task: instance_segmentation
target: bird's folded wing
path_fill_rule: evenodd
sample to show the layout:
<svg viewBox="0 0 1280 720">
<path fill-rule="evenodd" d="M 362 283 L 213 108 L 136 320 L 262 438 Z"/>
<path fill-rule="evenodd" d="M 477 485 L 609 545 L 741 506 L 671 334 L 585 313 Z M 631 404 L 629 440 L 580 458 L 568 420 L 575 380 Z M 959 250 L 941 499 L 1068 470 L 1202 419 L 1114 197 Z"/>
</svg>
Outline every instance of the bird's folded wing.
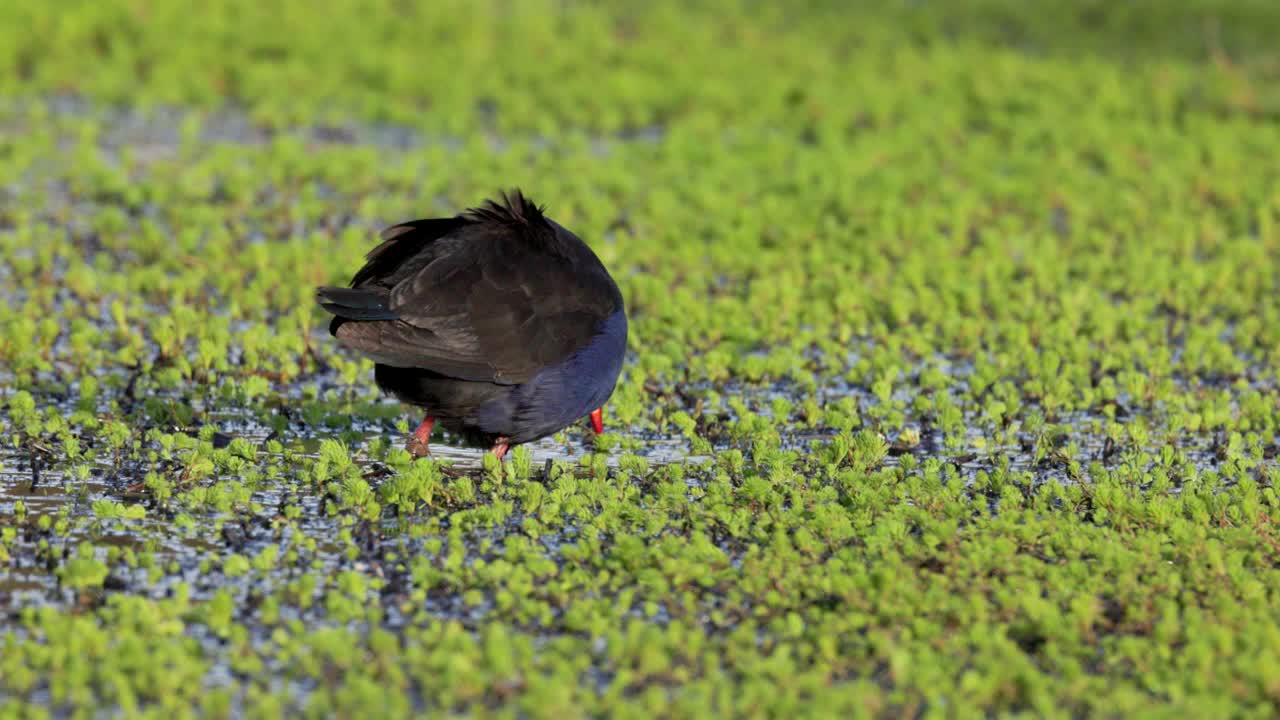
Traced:
<svg viewBox="0 0 1280 720">
<path fill-rule="evenodd" d="M 375 286 L 355 289 L 322 288 L 322 304 L 337 316 L 332 327 L 340 342 L 379 363 L 400 367 L 417 367 L 464 380 L 514 384 L 524 383 L 541 369 L 561 361 L 588 344 L 612 308 L 597 307 L 601 299 L 563 258 L 532 256 L 517 266 L 493 254 L 481 238 L 465 252 L 445 252 L 390 289 Z"/>
<path fill-rule="evenodd" d="M 515 384 L 527 381 L 540 369 L 563 360 L 590 342 L 607 313 L 591 303 L 600 301 L 567 260 L 553 256 L 524 256 L 519 264 L 502 256 L 500 244 L 480 241 L 467 252 L 441 256 L 391 290 L 390 304 L 406 327 L 389 333 L 403 338 L 414 351 L 423 353 L 415 366 L 466 379 Z"/>
</svg>

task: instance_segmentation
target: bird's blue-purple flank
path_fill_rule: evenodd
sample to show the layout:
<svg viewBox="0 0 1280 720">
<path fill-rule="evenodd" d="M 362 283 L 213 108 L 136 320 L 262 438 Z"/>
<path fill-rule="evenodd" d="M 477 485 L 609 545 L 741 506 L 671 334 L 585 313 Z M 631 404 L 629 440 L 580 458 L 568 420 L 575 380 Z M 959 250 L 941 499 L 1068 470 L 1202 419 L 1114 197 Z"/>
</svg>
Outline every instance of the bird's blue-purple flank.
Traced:
<svg viewBox="0 0 1280 720">
<path fill-rule="evenodd" d="M 627 324 L 624 310 L 619 310 L 605 320 L 598 335 L 586 346 L 561 362 L 543 369 L 528 382 L 511 387 L 510 392 L 478 408 L 476 414 L 478 425 L 491 434 L 510 437 L 512 445 L 537 439 L 554 433 L 603 406 L 612 393 L 621 369 L 626 342 Z"/>
<path fill-rule="evenodd" d="M 411 221 L 387 229 L 348 288 L 319 287 L 317 300 L 334 316 L 329 329 L 340 343 L 374 360 L 376 384 L 402 401 L 425 408 L 427 415 L 409 444 L 415 455 L 427 454 L 430 435 L 436 421 L 471 444 L 487 445 L 501 458 L 509 447 L 551 435 L 587 415 L 596 433 L 603 432 L 601 408 L 612 394 L 621 371 L 627 340 L 627 319 L 620 290 L 588 245 L 549 218 L 518 191 L 454 217 Z"/>
</svg>

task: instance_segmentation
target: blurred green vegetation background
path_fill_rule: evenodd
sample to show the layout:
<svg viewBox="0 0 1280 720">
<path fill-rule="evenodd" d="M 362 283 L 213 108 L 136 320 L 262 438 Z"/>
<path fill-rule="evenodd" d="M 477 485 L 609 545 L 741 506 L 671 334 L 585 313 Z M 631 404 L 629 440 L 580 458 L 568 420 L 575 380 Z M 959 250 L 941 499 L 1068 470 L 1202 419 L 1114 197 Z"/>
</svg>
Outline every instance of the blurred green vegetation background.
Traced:
<svg viewBox="0 0 1280 720">
<path fill-rule="evenodd" d="M 103 101 L 142 106 L 166 103 L 215 108 L 231 103 L 250 109 L 256 120 L 273 125 L 350 119 L 379 120 L 456 133 L 490 127 L 558 133 L 575 128 L 615 130 L 661 124 L 790 127 L 811 123 L 837 127 L 890 108 L 866 106 L 858 85 L 867 78 L 899 75 L 903 92 L 994 82 L 1022 57 L 1086 75 L 1106 66 L 1145 68 L 1209 64 L 1217 70 L 1196 101 L 1267 114 L 1278 113 L 1276 33 L 1280 12 L 1267 0 L 1016 2 L 1005 0 L 774 3 L 741 1 L 633 2 L 570 2 L 538 0 L 407 2 L 340 0 L 319 5 L 286 1 L 222 0 L 196 8 L 181 3 L 150 1 L 13 2 L 0 9 L 0 88 L 7 96 L 67 91 Z"/>
</svg>

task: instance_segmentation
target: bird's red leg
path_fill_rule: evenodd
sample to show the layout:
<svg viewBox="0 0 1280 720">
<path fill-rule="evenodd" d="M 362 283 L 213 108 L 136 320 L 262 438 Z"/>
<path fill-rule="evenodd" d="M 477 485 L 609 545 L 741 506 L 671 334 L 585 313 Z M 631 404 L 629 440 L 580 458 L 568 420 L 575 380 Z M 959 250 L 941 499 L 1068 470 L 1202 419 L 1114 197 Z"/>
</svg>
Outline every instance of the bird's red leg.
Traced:
<svg viewBox="0 0 1280 720">
<path fill-rule="evenodd" d="M 408 452 L 415 457 L 422 457 L 430 455 L 429 446 L 429 440 L 435 420 L 436 419 L 428 414 L 412 435 L 407 448 Z"/>
<path fill-rule="evenodd" d="M 502 460 L 509 448 L 510 444 L 507 438 L 498 438 L 491 450 L 492 454 L 496 456 L 500 460 Z"/>
</svg>

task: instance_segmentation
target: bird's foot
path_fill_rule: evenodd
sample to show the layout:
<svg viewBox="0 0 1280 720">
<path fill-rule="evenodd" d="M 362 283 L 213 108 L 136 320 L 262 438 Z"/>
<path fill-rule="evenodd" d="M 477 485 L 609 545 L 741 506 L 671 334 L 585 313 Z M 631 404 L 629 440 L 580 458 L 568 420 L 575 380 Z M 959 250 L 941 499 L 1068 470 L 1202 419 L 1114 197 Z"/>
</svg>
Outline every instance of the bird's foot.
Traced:
<svg viewBox="0 0 1280 720">
<path fill-rule="evenodd" d="M 435 421 L 434 417 L 428 415 L 413 433 L 405 449 L 414 457 L 419 458 L 430 456 L 429 444 L 429 440 L 433 426 Z"/>
<path fill-rule="evenodd" d="M 415 437 L 411 437 L 406 446 L 407 452 L 415 458 L 429 457 L 431 455 L 428 443 L 421 440 Z"/>
</svg>

